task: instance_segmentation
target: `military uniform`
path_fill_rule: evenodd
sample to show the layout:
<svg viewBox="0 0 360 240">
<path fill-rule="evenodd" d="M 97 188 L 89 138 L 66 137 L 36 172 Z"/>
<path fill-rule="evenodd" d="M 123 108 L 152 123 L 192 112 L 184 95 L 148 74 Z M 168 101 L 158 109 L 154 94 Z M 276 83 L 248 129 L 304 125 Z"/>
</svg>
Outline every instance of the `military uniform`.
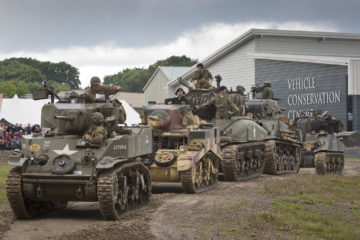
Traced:
<svg viewBox="0 0 360 240">
<path fill-rule="evenodd" d="M 184 96 L 181 96 L 183 97 L 179 99 L 178 97 L 173 98 L 168 101 L 171 101 L 172 104 L 185 105 L 189 105 L 190 103 L 188 99 Z"/>
<path fill-rule="evenodd" d="M 212 86 L 209 82 L 205 80 L 206 81 L 201 82 L 198 80 L 195 84 L 195 88 L 198 89 L 211 89 L 212 87 Z"/>
<path fill-rule="evenodd" d="M 117 86 L 108 86 L 100 85 L 98 90 L 96 90 L 92 88 L 87 89 L 86 92 L 87 95 L 91 96 L 91 97 L 93 100 L 94 101 L 96 97 L 96 94 L 103 94 L 105 95 L 105 99 L 108 99 L 110 95 L 114 94 L 120 91 L 117 88 Z"/>
<path fill-rule="evenodd" d="M 85 133 L 90 135 L 90 138 L 86 139 L 90 142 L 94 144 L 101 144 L 106 140 L 107 136 L 106 130 L 105 129 L 102 125 L 100 126 L 93 125 L 93 126 Z"/>
<path fill-rule="evenodd" d="M 273 89 L 270 87 L 265 87 L 262 93 L 262 99 L 273 99 Z"/>
<path fill-rule="evenodd" d="M 197 71 L 193 74 L 192 79 L 191 81 L 198 80 L 201 75 L 205 78 L 206 81 L 210 81 L 208 80 L 213 79 L 213 76 L 212 75 L 208 70 L 204 69 L 202 73 L 198 71 Z"/>
<path fill-rule="evenodd" d="M 228 117 L 228 111 L 229 107 L 236 109 L 237 107 L 234 102 L 230 99 L 228 95 L 226 95 L 222 97 L 218 94 L 217 95 L 207 102 L 205 105 L 209 105 L 214 104 L 216 108 L 216 119 L 227 119 Z"/>
</svg>

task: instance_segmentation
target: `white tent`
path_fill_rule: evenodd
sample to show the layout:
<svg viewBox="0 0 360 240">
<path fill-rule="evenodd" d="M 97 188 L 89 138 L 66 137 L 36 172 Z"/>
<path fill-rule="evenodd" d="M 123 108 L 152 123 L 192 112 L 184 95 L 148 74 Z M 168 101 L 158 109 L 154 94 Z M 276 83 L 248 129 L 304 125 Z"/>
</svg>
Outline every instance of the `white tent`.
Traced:
<svg viewBox="0 0 360 240">
<path fill-rule="evenodd" d="M 41 123 L 41 110 L 44 105 L 50 102 L 49 98 L 44 100 L 22 99 L 19 99 L 16 94 L 13 98 L 9 99 L 3 98 L 2 101 L 0 113 L 0 119 L 4 118 L 9 122 L 13 124 L 17 123 L 21 124 L 25 126 L 29 123 L 32 125 Z M 127 115 L 126 124 L 130 125 L 133 124 L 139 124 L 141 121 L 139 115 L 125 100 L 121 100 Z"/>
</svg>

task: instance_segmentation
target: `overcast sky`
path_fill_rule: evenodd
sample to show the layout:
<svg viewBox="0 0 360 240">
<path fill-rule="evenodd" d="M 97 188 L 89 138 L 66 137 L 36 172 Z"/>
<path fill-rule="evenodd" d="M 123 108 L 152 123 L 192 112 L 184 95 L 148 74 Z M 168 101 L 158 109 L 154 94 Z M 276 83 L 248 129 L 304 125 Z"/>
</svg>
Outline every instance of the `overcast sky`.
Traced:
<svg viewBox="0 0 360 240">
<path fill-rule="evenodd" d="M 157 60 L 164 59 L 172 55 L 186 55 L 194 59 L 202 59 L 251 28 L 322 31 L 360 33 L 360 0 L 354 0 L 247 0 L 141 0 L 0 0 L 0 60 L 12 57 L 31 57 L 39 60 L 56 62 L 65 61 L 79 69 L 82 87 L 88 86 L 90 77 L 96 74 L 102 78 L 106 75 L 114 74 L 127 67 L 146 67 Z"/>
</svg>

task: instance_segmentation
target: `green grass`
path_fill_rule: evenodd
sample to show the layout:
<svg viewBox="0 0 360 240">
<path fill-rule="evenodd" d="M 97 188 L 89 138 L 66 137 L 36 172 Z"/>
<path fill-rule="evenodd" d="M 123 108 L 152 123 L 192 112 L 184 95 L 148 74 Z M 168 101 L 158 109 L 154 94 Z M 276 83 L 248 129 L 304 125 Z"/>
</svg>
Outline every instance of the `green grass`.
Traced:
<svg viewBox="0 0 360 240">
<path fill-rule="evenodd" d="M 270 204 L 275 208 L 270 217 L 266 215 L 257 217 L 263 218 L 263 222 L 271 223 L 272 226 L 285 232 L 290 232 L 302 236 L 307 239 L 360 239 L 360 176 L 350 177 L 346 177 L 330 175 L 326 176 L 319 176 L 316 175 L 297 178 L 291 178 L 270 183 L 265 186 L 266 193 L 274 199 Z"/>
<path fill-rule="evenodd" d="M 360 158 L 352 157 L 347 157 L 346 156 L 345 161 L 360 161 Z"/>
<path fill-rule="evenodd" d="M 0 203 L 7 201 L 6 193 L 5 191 L 6 179 L 8 172 L 12 167 L 4 165 L 0 165 Z"/>
</svg>

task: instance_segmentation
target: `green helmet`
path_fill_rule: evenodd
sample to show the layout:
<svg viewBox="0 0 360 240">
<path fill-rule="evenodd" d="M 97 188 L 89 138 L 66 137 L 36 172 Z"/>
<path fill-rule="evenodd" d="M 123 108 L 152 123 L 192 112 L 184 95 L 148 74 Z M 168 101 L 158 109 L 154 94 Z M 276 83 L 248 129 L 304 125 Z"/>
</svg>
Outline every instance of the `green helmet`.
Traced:
<svg viewBox="0 0 360 240">
<path fill-rule="evenodd" d="M 92 76 L 90 83 L 91 87 L 96 84 L 100 84 L 101 82 L 100 78 L 96 76 L 94 76 L 93 78 Z"/>
<path fill-rule="evenodd" d="M 92 121 L 95 125 L 99 125 L 103 124 L 104 120 L 104 118 L 103 114 L 102 114 L 99 112 L 95 112 L 93 113 L 92 114 Z"/>
</svg>

